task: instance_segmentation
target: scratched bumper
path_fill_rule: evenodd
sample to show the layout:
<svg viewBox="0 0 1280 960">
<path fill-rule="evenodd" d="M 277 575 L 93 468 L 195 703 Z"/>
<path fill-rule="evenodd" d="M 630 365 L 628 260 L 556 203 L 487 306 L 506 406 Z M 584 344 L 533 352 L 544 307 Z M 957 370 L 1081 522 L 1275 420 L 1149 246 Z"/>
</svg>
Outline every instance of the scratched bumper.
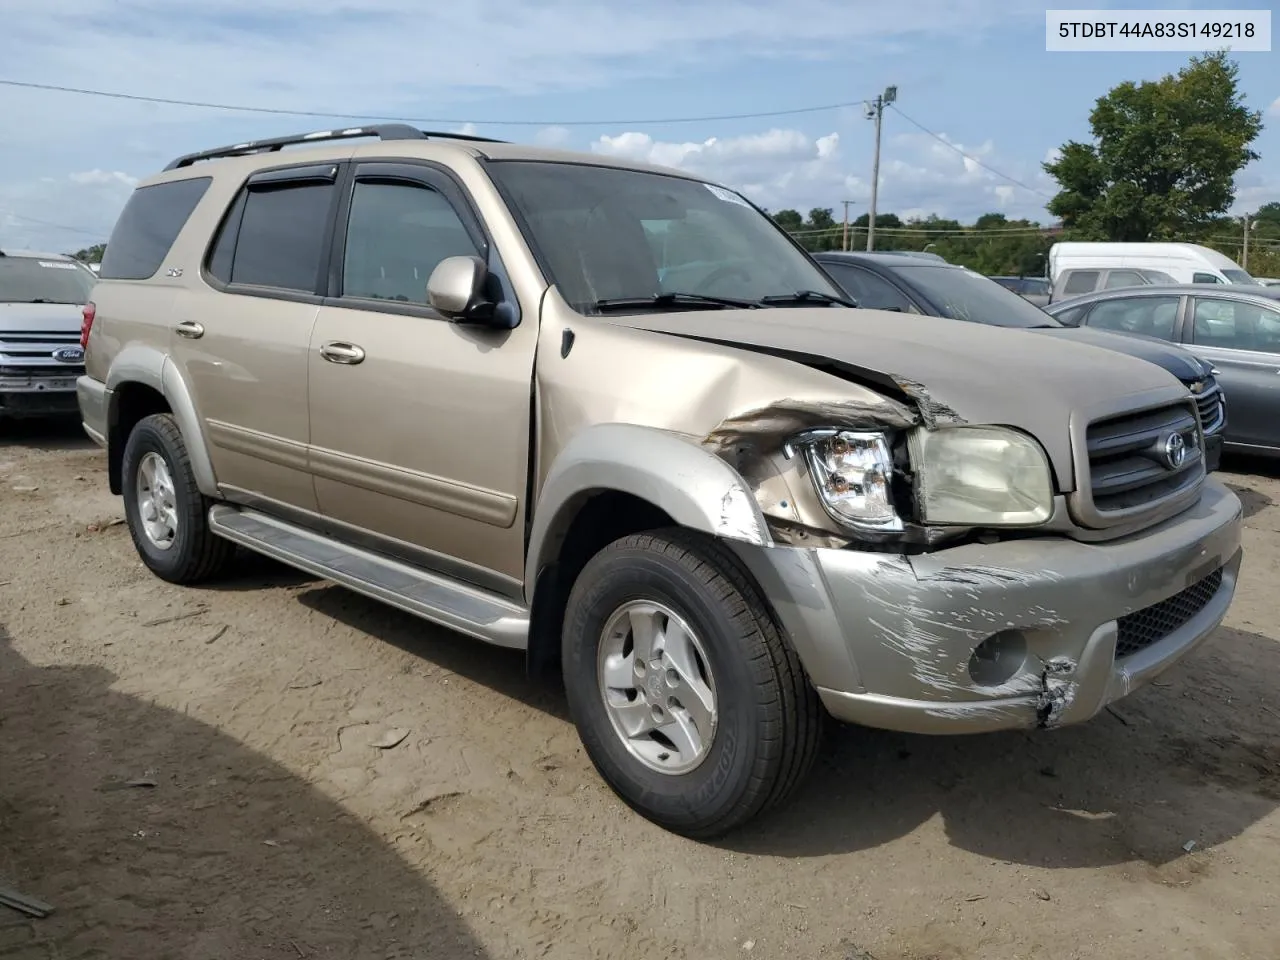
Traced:
<svg viewBox="0 0 1280 960">
<path fill-rule="evenodd" d="M 910 558 L 853 551 L 738 547 L 738 552 L 768 595 L 828 710 L 838 719 L 870 726 L 929 734 L 966 733 L 1074 723 L 1088 719 L 1188 655 L 1217 629 L 1233 598 L 1240 561 L 1241 506 L 1235 494 L 1211 476 L 1197 505 L 1163 524 L 1131 537 L 1098 545 L 1055 537 L 963 546 Z M 1143 611 L 1156 614 L 1179 604 L 1173 597 L 1219 572 L 1217 590 L 1200 589 L 1198 611 L 1174 627 L 1147 632 L 1159 638 L 1139 651 L 1117 656 L 1120 618 Z M 974 650 L 1000 632 L 1020 638 L 1002 661 L 1000 682 L 972 669 Z"/>
</svg>

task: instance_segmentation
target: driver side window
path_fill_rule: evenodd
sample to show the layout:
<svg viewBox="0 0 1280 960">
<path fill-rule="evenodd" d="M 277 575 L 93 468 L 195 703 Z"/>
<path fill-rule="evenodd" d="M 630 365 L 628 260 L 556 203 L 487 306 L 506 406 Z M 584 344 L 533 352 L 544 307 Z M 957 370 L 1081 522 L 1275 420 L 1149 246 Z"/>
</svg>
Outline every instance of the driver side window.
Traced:
<svg viewBox="0 0 1280 960">
<path fill-rule="evenodd" d="M 911 303 L 899 290 L 887 281 L 869 271 L 850 265 L 825 263 L 824 267 L 849 295 L 863 308 L 911 312 Z"/>
</svg>

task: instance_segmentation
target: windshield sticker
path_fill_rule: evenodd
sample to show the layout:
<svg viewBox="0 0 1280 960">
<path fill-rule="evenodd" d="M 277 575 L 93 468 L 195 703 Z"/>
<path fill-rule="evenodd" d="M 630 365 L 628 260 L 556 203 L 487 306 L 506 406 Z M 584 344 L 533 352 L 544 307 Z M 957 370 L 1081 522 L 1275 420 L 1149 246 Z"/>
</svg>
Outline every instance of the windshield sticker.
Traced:
<svg viewBox="0 0 1280 960">
<path fill-rule="evenodd" d="M 705 185 L 710 192 L 720 200 L 731 203 L 750 208 L 750 204 L 744 199 L 736 193 L 716 185 L 707 183 Z"/>
<path fill-rule="evenodd" d="M 67 262 L 59 262 L 37 261 L 40 267 L 44 268 L 74 270 L 79 269 L 75 264 Z"/>
</svg>

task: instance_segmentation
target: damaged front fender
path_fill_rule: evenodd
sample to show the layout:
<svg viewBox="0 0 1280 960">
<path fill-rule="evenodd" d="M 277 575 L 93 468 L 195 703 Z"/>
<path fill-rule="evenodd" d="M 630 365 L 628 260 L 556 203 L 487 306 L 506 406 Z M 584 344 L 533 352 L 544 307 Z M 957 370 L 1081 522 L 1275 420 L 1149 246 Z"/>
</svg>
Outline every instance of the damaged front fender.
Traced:
<svg viewBox="0 0 1280 960">
<path fill-rule="evenodd" d="M 770 546 L 774 541 L 751 488 L 730 464 L 698 444 L 697 439 L 662 429 L 623 423 L 602 423 L 584 429 L 565 446 L 551 466 L 536 503 L 526 566 L 526 584 L 536 584 L 538 574 L 557 554 L 564 537 L 583 503 L 593 495 L 605 491 L 631 494 L 658 507 L 680 525 L 718 537 L 757 546 Z"/>
</svg>

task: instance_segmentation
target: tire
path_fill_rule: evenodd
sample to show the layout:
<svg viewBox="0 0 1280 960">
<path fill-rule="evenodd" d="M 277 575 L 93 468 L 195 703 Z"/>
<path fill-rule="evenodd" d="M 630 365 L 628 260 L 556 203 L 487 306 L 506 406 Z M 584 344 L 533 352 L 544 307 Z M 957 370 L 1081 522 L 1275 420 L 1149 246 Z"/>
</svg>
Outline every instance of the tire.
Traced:
<svg viewBox="0 0 1280 960">
<path fill-rule="evenodd" d="M 213 502 L 198 490 L 185 443 L 171 414 L 154 414 L 141 419 L 129 434 L 123 454 L 122 485 L 127 525 L 136 549 L 144 564 L 161 579 L 178 584 L 193 584 L 213 578 L 226 569 L 234 552 L 234 544 L 213 534 L 208 525 L 208 512 Z M 149 534 L 139 491 L 139 475 L 155 462 L 153 457 L 164 463 L 172 490 L 171 514 L 176 521 L 174 535 L 163 547 Z"/>
<path fill-rule="evenodd" d="M 759 593 L 727 548 L 706 536 L 680 528 L 624 537 L 603 549 L 586 564 L 568 598 L 562 642 L 563 672 L 569 711 L 587 753 L 600 775 L 629 807 L 662 828 L 692 839 L 707 840 L 722 836 L 784 801 L 809 772 L 817 752 L 826 715 L 793 649 L 783 637 Z M 636 640 L 656 605 L 675 615 L 675 621 L 658 612 L 656 623 L 664 624 L 661 656 L 648 663 L 690 663 L 687 654 L 672 660 L 682 646 L 682 627 L 693 633 L 697 670 L 711 678 L 700 687 L 683 679 L 686 671 L 647 667 L 642 679 L 636 666 Z M 622 730 L 638 716 L 640 728 L 651 721 L 642 708 L 669 721 L 661 731 L 682 731 L 695 715 L 682 705 L 714 689 L 715 720 L 708 721 L 704 698 L 698 728 L 703 751 L 679 749 L 680 740 L 650 734 L 629 738 Z M 668 689 L 654 680 L 657 675 L 681 686 L 661 705 Z M 634 678 L 636 700 L 623 690 L 630 669 Z M 632 644 L 629 665 L 625 651 Z"/>
</svg>

